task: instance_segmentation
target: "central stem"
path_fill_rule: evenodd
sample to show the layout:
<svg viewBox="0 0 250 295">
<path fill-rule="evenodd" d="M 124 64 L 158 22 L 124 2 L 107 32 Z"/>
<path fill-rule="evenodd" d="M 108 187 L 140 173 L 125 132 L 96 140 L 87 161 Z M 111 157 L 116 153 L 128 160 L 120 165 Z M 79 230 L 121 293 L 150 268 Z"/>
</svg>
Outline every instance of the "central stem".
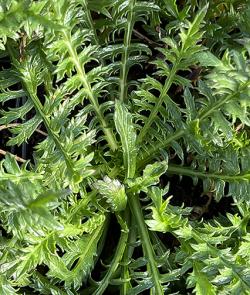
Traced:
<svg viewBox="0 0 250 295">
<path fill-rule="evenodd" d="M 138 195 L 130 195 L 129 202 L 130 208 L 135 219 L 138 227 L 142 243 L 143 251 L 147 259 L 149 266 L 150 270 L 150 274 L 152 277 L 154 284 L 155 294 L 159 295 L 164 294 L 160 281 L 160 275 L 158 270 L 154 252 L 150 239 L 147 227 L 146 226 L 141 208 L 141 204 L 140 204 Z"/>
</svg>

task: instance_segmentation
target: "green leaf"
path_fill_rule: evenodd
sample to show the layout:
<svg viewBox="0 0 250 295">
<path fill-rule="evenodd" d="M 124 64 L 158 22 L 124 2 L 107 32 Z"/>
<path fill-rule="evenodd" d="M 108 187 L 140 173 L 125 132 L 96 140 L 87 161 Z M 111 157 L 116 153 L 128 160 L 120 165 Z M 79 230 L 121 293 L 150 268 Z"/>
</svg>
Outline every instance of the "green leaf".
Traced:
<svg viewBox="0 0 250 295">
<path fill-rule="evenodd" d="M 16 291 L 7 280 L 3 275 L 0 275 L 0 294 L 3 295 L 15 295 L 17 294 Z"/>
<path fill-rule="evenodd" d="M 179 18 L 179 14 L 178 9 L 176 2 L 176 0 L 164 0 L 165 6 L 167 10 L 168 10 L 171 15 L 172 15 L 177 19 Z"/>
<path fill-rule="evenodd" d="M 89 276 L 90 272 L 94 265 L 94 259 L 97 254 L 97 246 L 100 239 L 103 228 L 104 223 L 101 223 L 94 231 L 89 234 L 85 234 L 79 239 L 73 242 L 68 245 L 68 251 L 63 255 L 62 259 L 55 255 L 51 256 L 50 260 L 48 261 L 48 265 L 50 269 L 48 273 L 49 277 L 56 277 L 65 282 L 65 286 L 69 289 L 72 284 L 75 289 L 78 289 Z"/>
<path fill-rule="evenodd" d="M 196 54 L 196 58 L 201 66 L 206 66 L 214 67 L 218 66 L 222 64 L 221 60 L 217 58 L 214 54 L 209 51 L 203 51 Z"/>
<path fill-rule="evenodd" d="M 215 286 L 212 285 L 207 276 L 203 273 L 202 272 L 200 268 L 200 264 L 198 263 L 194 263 L 194 269 L 192 274 L 188 279 L 188 285 L 191 286 L 195 285 L 195 291 L 197 295 L 206 295 L 206 294 L 210 295 L 214 295 L 218 294 L 216 289 Z"/>
<path fill-rule="evenodd" d="M 147 165 L 145 169 L 143 171 L 143 175 L 142 177 L 138 177 L 134 179 L 129 179 L 128 178 L 127 183 L 129 187 L 132 192 L 137 192 L 142 191 L 147 192 L 149 187 L 158 183 L 159 181 L 160 176 L 166 172 L 168 167 L 168 163 L 165 161 L 161 162 L 157 162 L 151 165 Z"/>
<path fill-rule="evenodd" d="M 208 8 L 208 4 L 202 8 L 196 15 L 195 18 L 192 23 L 189 23 L 189 27 L 187 31 L 184 31 L 182 28 L 180 35 L 182 45 L 181 49 L 183 53 L 184 52 L 186 51 L 196 44 L 199 39 L 201 38 L 203 33 L 199 32 L 201 24 L 206 14 Z"/>
<path fill-rule="evenodd" d="M 117 132 L 119 133 L 121 141 L 123 153 L 123 160 L 124 166 L 126 173 L 126 178 L 133 178 L 135 173 L 136 167 L 136 158 L 137 154 L 136 139 L 136 133 L 133 124 L 132 120 L 132 116 L 127 109 L 123 103 L 119 101 L 116 101 L 115 108 L 114 120 Z"/>
<path fill-rule="evenodd" d="M 52 191 L 48 191 L 41 194 L 33 201 L 30 202 L 28 206 L 28 207 L 32 209 L 35 208 L 43 207 L 45 205 L 50 202 L 56 201 L 58 198 L 62 198 L 70 194 L 70 190 L 65 190 L 63 191 L 54 192 Z"/>
<path fill-rule="evenodd" d="M 107 200 L 107 201 L 111 206 L 112 211 L 116 212 L 117 211 L 121 211 L 125 209 L 126 207 L 127 202 L 127 198 L 124 187 L 119 181 L 115 179 L 114 180 L 110 179 L 107 175 L 106 177 L 105 175 L 104 180 L 100 180 L 95 183 L 94 186 L 98 191 L 101 195 L 103 195 Z"/>
</svg>

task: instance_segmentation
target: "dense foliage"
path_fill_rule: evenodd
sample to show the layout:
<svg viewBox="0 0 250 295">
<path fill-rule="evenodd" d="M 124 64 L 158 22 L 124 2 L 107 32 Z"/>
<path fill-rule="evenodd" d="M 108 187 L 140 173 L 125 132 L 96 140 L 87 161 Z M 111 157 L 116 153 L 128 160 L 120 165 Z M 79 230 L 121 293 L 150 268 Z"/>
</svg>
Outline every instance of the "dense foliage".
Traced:
<svg viewBox="0 0 250 295">
<path fill-rule="evenodd" d="M 227 0 L 205 1 L 143 0 L 17 0 L 0 1 L 0 113 L 1 153 L 5 155 L 0 164 L 0 295 L 25 294 L 132 294 L 250 294 L 250 233 L 249 229 L 250 209 L 250 139 L 249 135 L 250 79 L 250 6 L 247 1 Z M 197 193 L 197 206 L 182 199 L 176 183 L 192 187 Z M 231 200 L 225 211 L 206 215 L 216 202 L 228 204 L 226 200 Z M 207 200 L 203 205 L 198 202 L 206 196 Z"/>
</svg>

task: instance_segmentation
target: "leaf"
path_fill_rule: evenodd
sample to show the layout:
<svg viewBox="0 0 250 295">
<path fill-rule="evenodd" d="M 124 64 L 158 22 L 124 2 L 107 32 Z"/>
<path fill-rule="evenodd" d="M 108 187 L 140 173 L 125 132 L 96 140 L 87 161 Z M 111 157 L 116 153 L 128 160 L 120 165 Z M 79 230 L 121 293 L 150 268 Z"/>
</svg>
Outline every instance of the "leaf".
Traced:
<svg viewBox="0 0 250 295">
<path fill-rule="evenodd" d="M 55 192 L 51 191 L 48 191 L 41 194 L 33 201 L 31 201 L 28 205 L 29 208 L 34 209 L 32 208 L 37 208 L 42 207 L 48 203 L 55 201 L 59 198 L 62 198 L 70 194 L 71 191 L 69 190 L 66 190 L 62 191 Z"/>
<path fill-rule="evenodd" d="M 176 2 L 176 0 L 164 0 L 165 6 L 166 8 L 171 14 L 172 15 L 177 19 L 179 18 L 179 14 Z"/>
<path fill-rule="evenodd" d="M 210 283 L 208 278 L 205 274 L 201 272 L 199 263 L 194 263 L 194 269 L 192 274 L 188 279 L 188 285 L 191 286 L 195 285 L 195 291 L 197 295 L 205 295 L 207 294 L 212 295 L 216 295 L 217 294 L 215 286 L 214 286 Z"/>
<path fill-rule="evenodd" d="M 184 230 L 184 226 L 188 220 L 184 219 L 185 215 L 189 215 L 191 211 L 188 207 L 184 209 L 179 207 L 172 206 L 169 204 L 171 197 L 169 197 L 165 200 L 163 200 L 163 196 L 167 193 L 168 187 L 162 190 L 158 187 L 151 187 L 148 192 L 148 197 L 153 200 L 153 205 L 148 208 L 152 210 L 152 219 L 145 220 L 151 231 L 157 231 L 165 233 L 168 232 L 172 232 L 175 230 L 180 228 Z"/>
<path fill-rule="evenodd" d="M 197 113 L 195 106 L 195 103 L 194 98 L 191 93 L 189 89 L 187 88 L 185 88 L 184 93 L 184 101 L 186 105 L 186 111 L 185 111 L 187 115 L 187 121 L 190 122 L 193 120 L 195 120 Z"/>
<path fill-rule="evenodd" d="M 21 174 L 21 172 L 20 168 L 17 163 L 17 162 L 14 157 L 14 156 L 10 155 L 12 154 L 7 153 L 3 162 L 3 165 L 6 170 L 7 173 L 15 175 L 20 174 Z"/>
<path fill-rule="evenodd" d="M 126 207 L 127 202 L 127 198 L 124 187 L 119 181 L 115 179 L 114 180 L 110 179 L 107 175 L 106 177 L 105 175 L 104 180 L 100 180 L 95 183 L 94 186 L 98 191 L 98 192 L 106 198 L 108 203 L 111 205 L 112 211 L 116 212 L 117 211 L 121 211 L 125 209 Z"/>
<path fill-rule="evenodd" d="M 107 17 L 111 17 L 111 16 L 107 8 L 112 6 L 113 0 L 102 0 L 101 2 L 98 0 L 90 0 L 92 1 L 87 1 L 88 7 L 89 9 L 94 11 L 99 12 L 107 16 Z"/>
<path fill-rule="evenodd" d="M 214 67 L 218 66 L 222 64 L 220 59 L 217 58 L 214 54 L 209 51 L 203 51 L 196 54 L 196 58 L 199 62 L 201 66 L 208 67 L 206 66 Z"/>
<path fill-rule="evenodd" d="M 63 227 L 61 223 L 51 213 L 47 203 L 51 200 L 51 195 L 55 201 L 55 198 L 59 195 L 61 195 L 61 191 L 56 194 L 49 192 L 48 196 L 45 191 L 42 195 L 37 194 L 41 189 L 40 182 L 31 182 L 26 179 L 24 183 L 18 184 L 8 181 L 6 186 L 0 186 L 0 212 L 5 213 L 5 222 L 7 222 L 7 226 L 17 235 L 22 234 L 22 231 L 19 231 L 19 227 L 27 230 L 32 231 L 40 227 L 44 227 L 52 229 L 62 229 Z M 44 195 L 46 197 L 44 200 Z"/>
<path fill-rule="evenodd" d="M 136 158 L 137 154 L 136 139 L 136 133 L 133 124 L 132 120 L 132 116 L 128 111 L 124 104 L 125 103 L 119 102 L 121 101 L 116 101 L 115 108 L 114 120 L 117 132 L 119 133 L 121 141 L 123 153 L 123 161 L 126 173 L 126 178 L 133 178 L 135 173 L 136 167 Z"/>
<path fill-rule="evenodd" d="M 4 276 L 4 275 L 1 274 L 0 277 L 0 294 L 3 295 L 15 295 L 17 294 L 16 291 L 7 280 Z"/>
<path fill-rule="evenodd" d="M 208 4 L 202 8 L 196 15 L 192 23 L 189 23 L 189 27 L 187 31 L 184 31 L 182 28 L 180 35 L 182 46 L 181 48 L 182 52 L 185 52 L 197 43 L 197 42 L 201 37 L 203 33 L 199 32 L 200 27 L 203 20 L 206 14 L 208 8 Z"/>
<path fill-rule="evenodd" d="M 147 293 L 161 295 L 175 292 L 205 294 L 248 294 L 250 289 L 249 259 L 250 181 L 250 107 L 249 16 L 250 9 L 245 1 L 110 0 L 1 0 L 0 5 L 0 119 L 1 153 L 11 151 L 0 164 L 0 295 L 25 293 L 60 295 L 119 293 L 123 295 Z M 162 189 L 166 180 L 170 180 L 170 193 L 177 184 L 177 177 L 193 180 L 193 187 L 208 194 L 209 200 L 202 211 L 209 210 L 218 201 L 227 206 L 209 219 L 193 220 L 192 211 L 177 193 L 172 198 L 168 196 L 168 187 Z M 156 47 L 161 47 L 157 56 L 150 58 Z M 23 164 L 18 163 L 21 157 L 28 160 Z M 171 251 L 165 246 L 169 239 Z M 7 141 L 13 146 L 8 149 Z"/>
<path fill-rule="evenodd" d="M 89 234 L 85 234 L 79 239 L 71 243 L 68 247 L 68 251 L 63 255 L 62 259 L 55 255 L 51 256 L 51 259 L 47 262 L 50 269 L 48 275 L 53 278 L 54 277 L 58 278 L 63 281 L 65 281 L 65 286 L 69 289 L 72 284 L 75 289 L 78 289 L 89 276 L 90 272 L 94 265 L 94 259 L 97 254 L 97 246 L 103 230 L 103 223 L 101 223 L 94 231 Z"/>
<path fill-rule="evenodd" d="M 137 192 L 142 191 L 147 192 L 149 187 L 158 183 L 159 181 L 160 176 L 166 172 L 168 167 L 168 163 L 165 161 L 162 162 L 157 162 L 151 165 L 147 165 L 145 169 L 143 171 L 143 175 L 142 177 L 138 177 L 134 179 L 129 179 L 128 178 L 127 183 L 130 188 L 132 192 Z"/>
<path fill-rule="evenodd" d="M 13 271 L 13 275 L 15 279 L 15 280 L 20 281 L 24 278 L 29 276 L 30 275 L 30 271 L 34 270 L 38 264 L 47 263 L 47 259 L 50 259 L 51 254 L 55 251 L 55 246 L 56 242 L 54 233 L 50 233 L 46 235 L 48 236 L 42 237 L 37 237 L 32 240 L 34 244 L 30 244 L 28 247 L 24 247 L 19 255 L 18 260 L 17 258 L 15 268 Z"/>
</svg>

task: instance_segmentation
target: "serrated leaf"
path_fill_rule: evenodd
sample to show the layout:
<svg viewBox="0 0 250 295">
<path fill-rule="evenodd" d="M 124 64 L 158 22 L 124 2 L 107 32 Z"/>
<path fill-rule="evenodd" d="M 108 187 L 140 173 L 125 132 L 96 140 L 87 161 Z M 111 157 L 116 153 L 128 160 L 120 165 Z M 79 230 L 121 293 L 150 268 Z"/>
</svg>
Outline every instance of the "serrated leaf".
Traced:
<svg viewBox="0 0 250 295">
<path fill-rule="evenodd" d="M 128 185 L 133 192 L 136 192 L 143 191 L 147 192 L 148 188 L 149 187 L 153 185 L 158 183 L 159 181 L 160 176 L 166 172 L 167 171 L 168 163 L 165 161 L 161 162 L 157 162 L 151 165 L 147 165 L 145 169 L 143 171 L 143 175 L 142 177 L 138 177 L 132 180 L 133 179 L 128 179 L 127 181 Z"/>
<path fill-rule="evenodd" d="M 126 173 L 126 178 L 131 178 L 134 176 L 136 167 L 136 158 L 137 154 L 136 139 L 136 133 L 133 124 L 132 120 L 132 116 L 127 109 L 123 103 L 119 101 L 116 101 L 115 108 L 114 120 L 117 132 L 119 133 L 121 141 L 123 153 L 123 161 Z"/>
<path fill-rule="evenodd" d="M 100 180 L 95 183 L 94 185 L 98 192 L 106 198 L 108 203 L 111 205 L 112 211 L 121 211 L 125 209 L 126 207 L 127 201 L 127 197 L 125 192 L 125 188 L 119 181 L 115 179 L 114 180 L 110 179 L 107 175 L 106 177 L 105 175 L 104 180 Z"/>
<path fill-rule="evenodd" d="M 7 280 L 3 275 L 0 275 L 0 294 L 3 295 L 15 295 L 17 294 L 16 291 Z"/>
<path fill-rule="evenodd" d="M 207 294 L 212 295 L 216 295 L 216 288 L 210 283 L 208 278 L 205 274 L 201 272 L 198 266 L 198 262 L 194 264 L 194 269 L 192 279 L 189 276 L 189 282 L 191 283 L 190 279 L 191 280 L 193 280 L 192 284 L 195 284 L 195 291 L 197 295 L 205 295 Z"/>
<path fill-rule="evenodd" d="M 209 67 L 208 66 L 214 67 L 218 66 L 222 64 L 221 60 L 217 58 L 214 54 L 209 51 L 204 51 L 200 52 L 195 55 L 198 61 L 201 66 Z"/>
</svg>

